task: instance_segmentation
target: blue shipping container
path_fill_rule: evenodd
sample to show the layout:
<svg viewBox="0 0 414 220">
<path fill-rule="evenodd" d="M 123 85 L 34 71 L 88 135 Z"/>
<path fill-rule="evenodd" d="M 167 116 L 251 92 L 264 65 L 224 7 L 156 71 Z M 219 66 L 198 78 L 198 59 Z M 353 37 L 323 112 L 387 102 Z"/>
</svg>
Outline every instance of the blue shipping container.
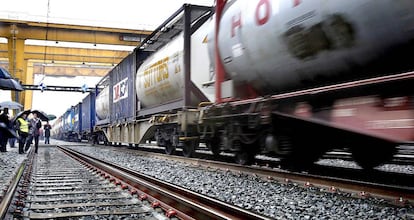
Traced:
<svg viewBox="0 0 414 220">
<path fill-rule="evenodd" d="M 95 107 L 95 93 L 91 91 L 82 101 L 82 114 L 81 120 L 82 122 L 81 127 L 81 131 L 84 132 L 90 133 L 95 125 L 96 118 Z"/>
<path fill-rule="evenodd" d="M 136 96 L 134 86 L 135 88 L 135 61 L 135 53 L 131 53 L 118 64 L 110 73 L 110 88 L 109 92 L 110 102 L 110 120 L 111 124 L 119 122 L 122 122 L 134 120 L 135 114 L 136 104 Z"/>
</svg>

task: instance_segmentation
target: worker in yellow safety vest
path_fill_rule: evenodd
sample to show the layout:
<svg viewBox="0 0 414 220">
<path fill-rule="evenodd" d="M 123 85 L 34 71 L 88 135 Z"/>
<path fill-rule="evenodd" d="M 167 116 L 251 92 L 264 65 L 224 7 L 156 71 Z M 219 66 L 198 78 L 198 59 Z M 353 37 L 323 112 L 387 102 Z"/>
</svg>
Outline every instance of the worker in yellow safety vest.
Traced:
<svg viewBox="0 0 414 220">
<path fill-rule="evenodd" d="M 17 119 L 18 130 L 19 138 L 19 154 L 23 154 L 24 152 L 23 148 L 26 141 L 27 136 L 28 138 L 29 128 L 29 123 L 26 121 L 27 115 L 28 114 L 24 113 Z"/>
</svg>

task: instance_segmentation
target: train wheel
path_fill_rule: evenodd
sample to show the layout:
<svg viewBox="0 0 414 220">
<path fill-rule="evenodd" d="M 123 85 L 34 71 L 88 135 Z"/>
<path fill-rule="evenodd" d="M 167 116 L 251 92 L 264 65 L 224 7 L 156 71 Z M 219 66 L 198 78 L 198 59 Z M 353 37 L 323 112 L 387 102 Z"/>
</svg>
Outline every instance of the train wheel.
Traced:
<svg viewBox="0 0 414 220">
<path fill-rule="evenodd" d="M 290 149 L 288 154 L 284 155 L 281 160 L 281 164 L 284 168 L 292 170 L 306 170 L 311 169 L 316 161 L 321 158 L 324 153 L 329 150 L 331 145 L 328 141 L 317 140 L 312 136 L 310 137 L 305 135 L 303 136 L 297 136 L 291 139 L 291 142 L 289 143 Z"/>
<path fill-rule="evenodd" d="M 212 139 L 206 143 L 207 147 L 211 150 L 214 156 L 219 156 L 221 152 L 220 147 L 220 143 L 218 138 L 214 138 Z"/>
<path fill-rule="evenodd" d="M 174 154 L 175 150 L 175 146 L 172 145 L 172 143 L 168 142 L 167 143 L 165 146 L 165 152 L 167 155 L 171 155 Z"/>
<path fill-rule="evenodd" d="M 294 152 L 290 155 L 286 156 L 281 159 L 281 164 L 283 168 L 291 170 L 306 170 L 311 169 L 314 165 L 315 162 L 322 156 L 324 152 L 319 150 L 313 150 L 315 151 Z"/>
<path fill-rule="evenodd" d="M 195 148 L 198 147 L 198 142 L 196 140 L 192 140 L 190 141 L 185 141 L 183 144 L 182 151 L 184 156 L 187 157 L 193 157 L 193 156 L 195 152 Z"/>
<path fill-rule="evenodd" d="M 209 146 L 209 148 L 212 152 L 214 156 L 219 156 L 221 152 L 220 147 L 216 145 L 211 145 L 213 146 Z"/>
<path fill-rule="evenodd" d="M 351 149 L 352 155 L 356 163 L 363 168 L 368 170 L 378 166 L 392 159 L 396 151 L 396 147 L 389 144 L 370 142 L 361 142 L 364 144 L 359 144 L 358 147 L 352 147 Z"/>
<path fill-rule="evenodd" d="M 235 160 L 237 164 L 244 165 L 249 165 L 253 163 L 254 159 L 254 154 L 247 152 L 249 151 L 242 151 L 244 150 L 236 152 L 235 156 Z"/>
</svg>

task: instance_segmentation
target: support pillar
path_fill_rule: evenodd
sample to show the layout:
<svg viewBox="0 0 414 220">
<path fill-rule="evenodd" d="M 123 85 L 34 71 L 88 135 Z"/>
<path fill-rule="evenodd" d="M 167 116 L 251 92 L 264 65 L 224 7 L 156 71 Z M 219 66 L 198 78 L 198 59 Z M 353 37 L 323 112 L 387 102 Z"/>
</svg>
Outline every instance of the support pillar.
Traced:
<svg viewBox="0 0 414 220">
<path fill-rule="evenodd" d="M 24 70 L 23 79 L 22 77 L 23 84 L 33 85 L 34 83 L 34 74 L 33 76 L 34 70 L 34 65 L 32 61 L 24 60 Z M 21 102 L 24 107 L 24 109 L 30 109 L 32 108 L 33 92 L 32 90 L 25 90 L 21 96 L 24 99 L 21 99 Z"/>
<path fill-rule="evenodd" d="M 13 78 L 17 79 L 19 81 L 23 84 L 33 84 L 33 66 L 31 69 L 31 73 L 27 72 L 27 61 L 24 60 L 24 55 L 25 39 L 19 39 L 19 31 L 15 25 L 10 25 L 10 37 L 8 37 L 8 49 L 9 67 L 9 71 Z M 31 108 L 32 98 L 32 92 L 25 91 L 19 92 L 12 91 L 11 95 L 11 99 L 20 103 L 24 105 L 24 109 L 28 109 Z"/>
</svg>

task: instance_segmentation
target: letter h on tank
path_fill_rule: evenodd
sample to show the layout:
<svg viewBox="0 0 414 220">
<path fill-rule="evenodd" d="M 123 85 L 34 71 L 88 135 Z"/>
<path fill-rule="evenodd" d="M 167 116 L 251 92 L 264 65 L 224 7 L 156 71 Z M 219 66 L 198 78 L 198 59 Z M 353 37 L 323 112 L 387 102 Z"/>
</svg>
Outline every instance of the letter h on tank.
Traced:
<svg viewBox="0 0 414 220">
<path fill-rule="evenodd" d="M 232 24 L 231 33 L 231 37 L 234 37 L 235 35 L 235 30 L 238 26 L 240 29 L 242 25 L 241 20 L 241 11 L 236 18 L 236 16 L 232 16 Z"/>
</svg>

